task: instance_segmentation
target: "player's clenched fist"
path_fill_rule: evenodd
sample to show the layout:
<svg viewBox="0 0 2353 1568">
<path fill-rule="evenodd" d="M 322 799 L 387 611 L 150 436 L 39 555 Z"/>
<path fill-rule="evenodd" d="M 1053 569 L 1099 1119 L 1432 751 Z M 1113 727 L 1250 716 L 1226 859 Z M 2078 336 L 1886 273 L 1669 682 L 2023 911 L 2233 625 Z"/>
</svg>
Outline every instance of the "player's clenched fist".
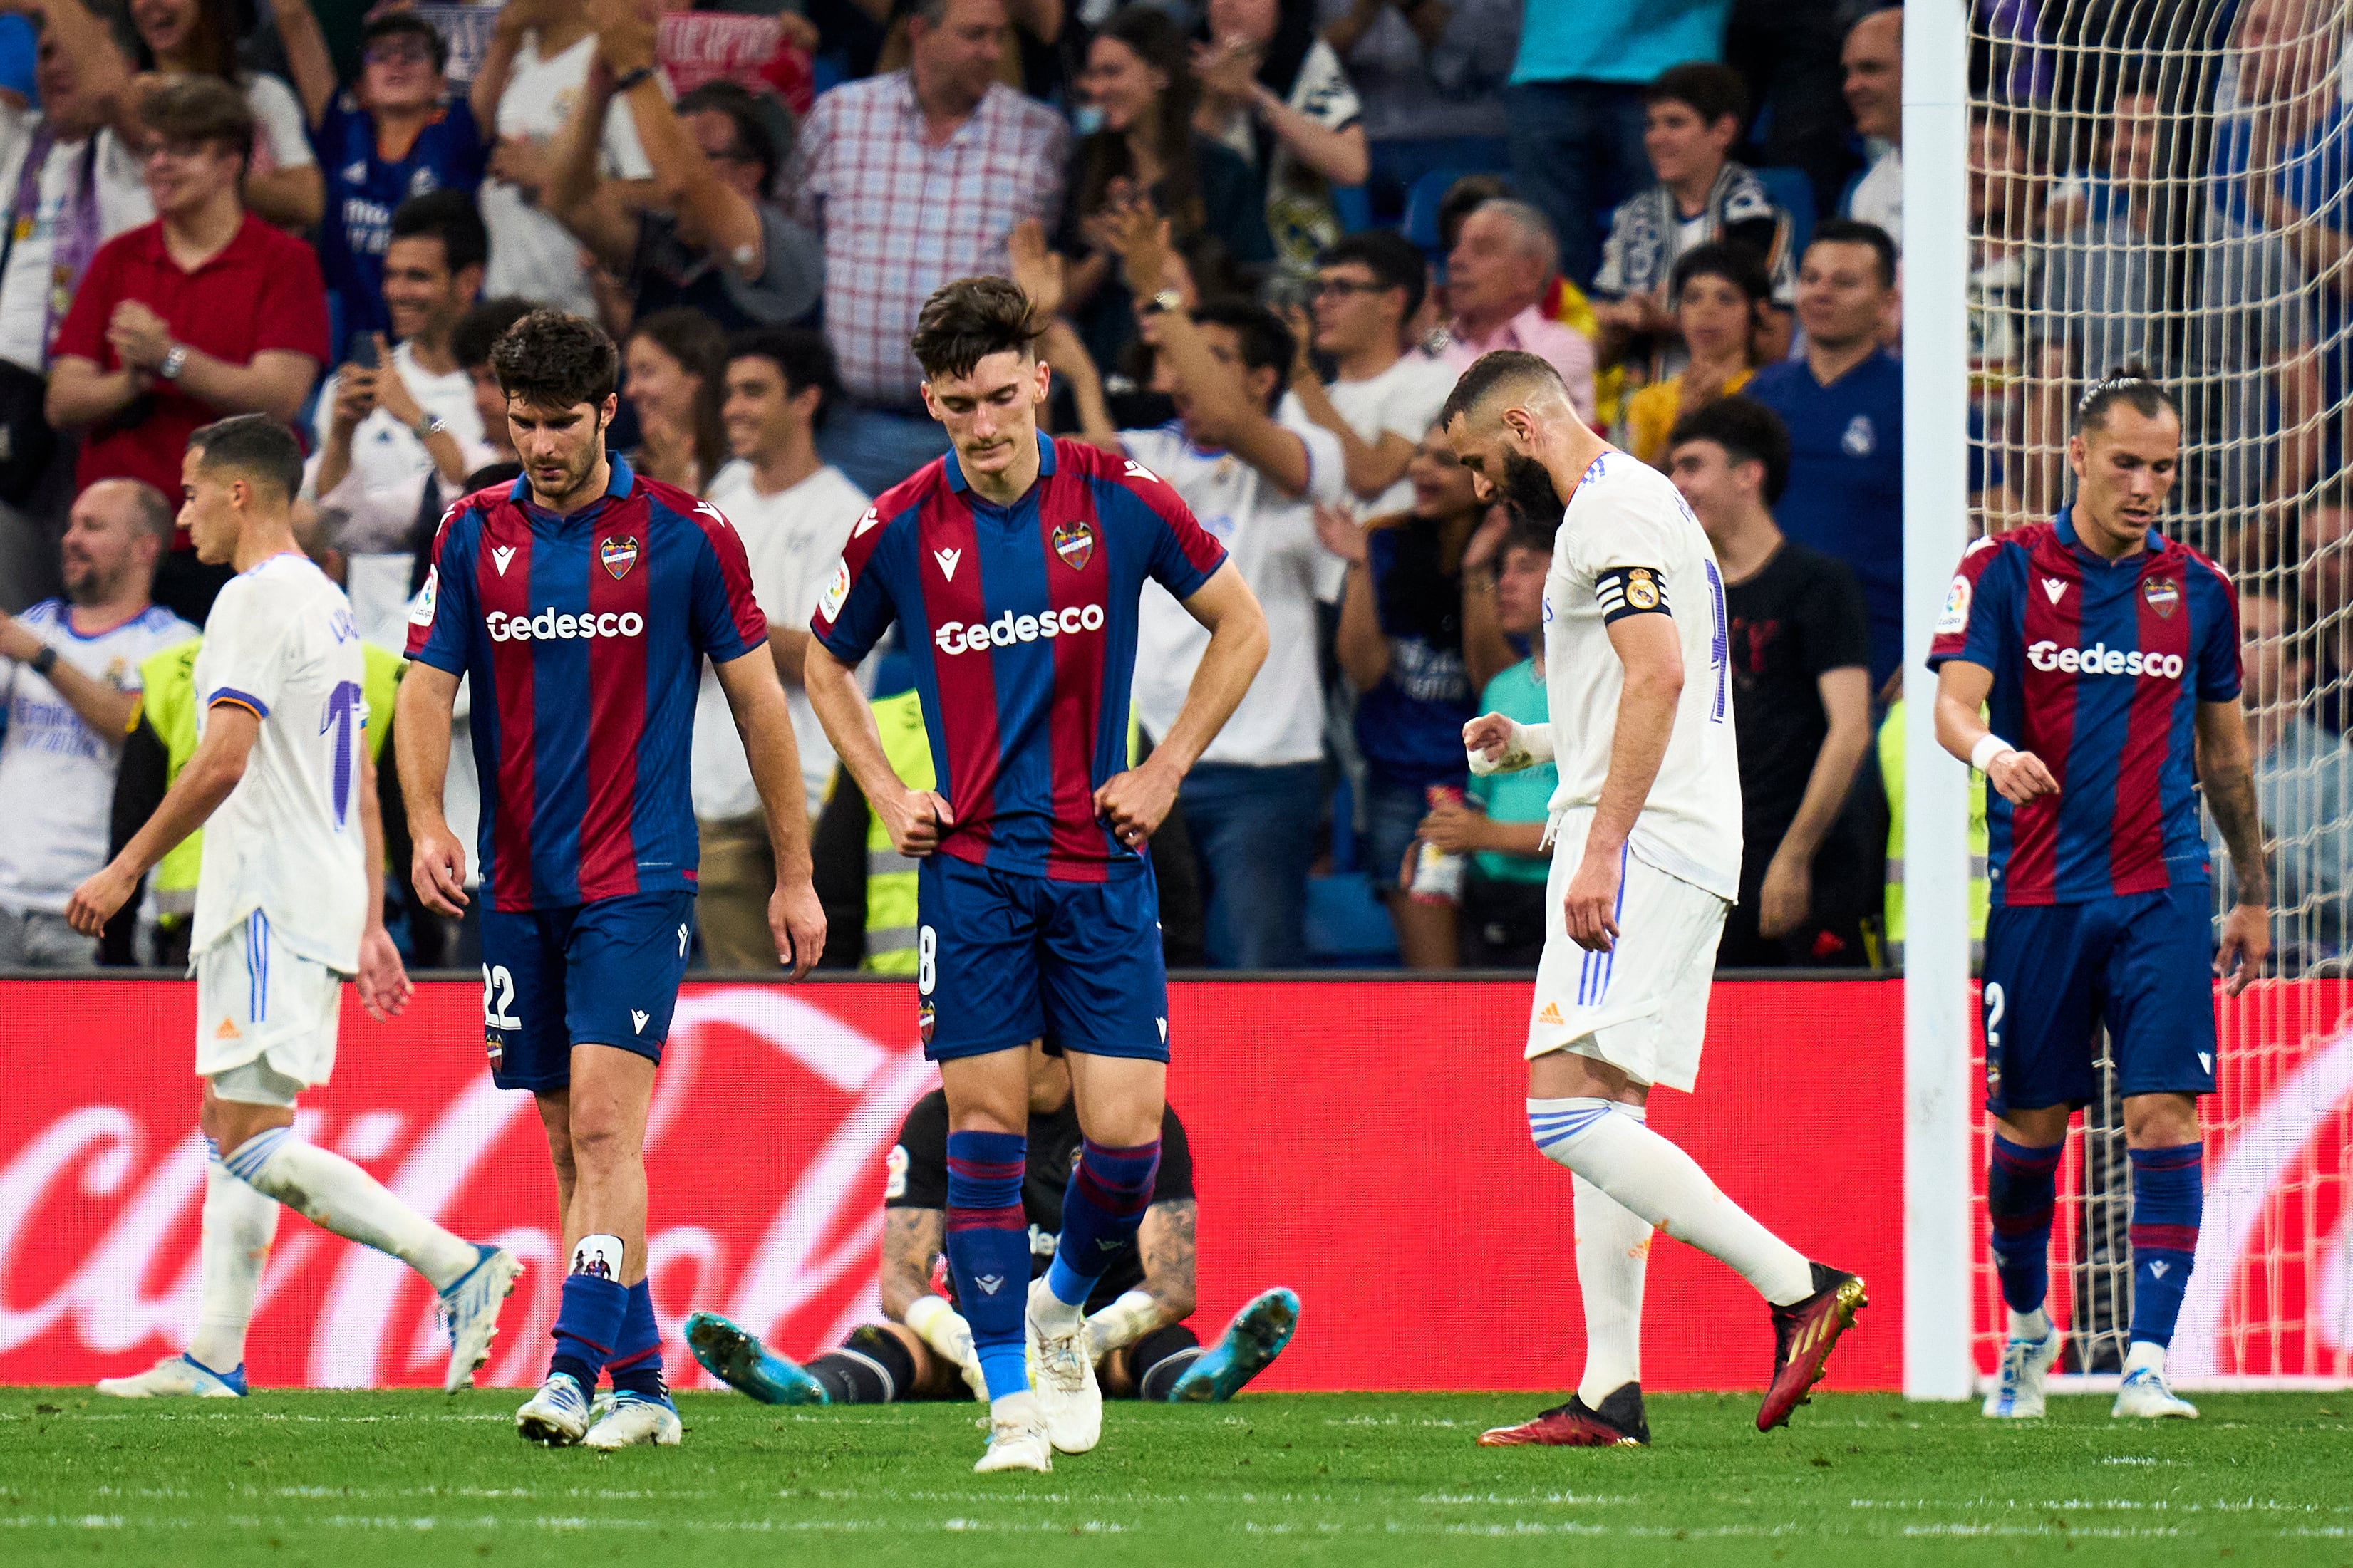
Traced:
<svg viewBox="0 0 2353 1568">
<path fill-rule="evenodd" d="M 1622 876 L 1621 859 L 1615 854 L 1598 853 L 1590 847 L 1581 859 L 1565 894 L 1564 913 L 1566 933 L 1581 947 L 1593 952 L 1612 952 L 1619 929 L 1615 918 Z"/>
<path fill-rule="evenodd" d="M 790 966 L 792 979 L 803 978 L 822 956 L 828 929 L 823 909 L 809 879 L 803 878 L 796 881 L 779 881 L 768 904 L 767 916 L 780 963 Z"/>
<path fill-rule="evenodd" d="M 456 919 L 469 900 L 464 889 L 466 858 L 464 847 L 445 825 L 417 827 L 412 854 L 412 883 L 421 901 L 435 912 Z"/>
<path fill-rule="evenodd" d="M 2060 787 L 2046 765 L 2033 752 L 2013 750 L 2000 753 L 1989 763 L 1987 777 L 2004 798 L 2014 805 L 2023 805 L 2043 795 L 2059 794 Z"/>
<path fill-rule="evenodd" d="M 934 791 L 905 791 L 894 798 L 885 795 L 873 803 L 898 853 L 908 858 L 925 858 L 936 848 L 944 833 L 956 821 L 948 802 Z"/>
<path fill-rule="evenodd" d="M 1141 848 L 1165 818 L 1176 800 L 1177 780 L 1147 763 L 1114 775 L 1095 792 L 1094 801 L 1098 816 L 1108 823 L 1121 844 L 1130 848 Z"/>
</svg>

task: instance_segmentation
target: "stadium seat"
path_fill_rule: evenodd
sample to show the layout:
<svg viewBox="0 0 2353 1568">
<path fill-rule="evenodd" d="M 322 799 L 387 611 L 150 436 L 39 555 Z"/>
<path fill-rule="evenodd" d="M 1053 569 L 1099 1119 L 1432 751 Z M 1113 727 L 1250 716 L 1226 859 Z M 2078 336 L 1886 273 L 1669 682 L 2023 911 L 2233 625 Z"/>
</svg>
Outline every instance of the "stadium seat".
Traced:
<svg viewBox="0 0 2353 1568">
<path fill-rule="evenodd" d="M 1402 234 L 1435 262 L 1444 261 L 1438 224 L 1438 208 L 1449 188 L 1468 171 L 1451 167 L 1430 170 L 1417 179 L 1408 192 Z"/>
<path fill-rule="evenodd" d="M 1365 876 L 1356 871 L 1336 872 L 1309 877 L 1306 932 L 1311 964 L 1318 968 L 1392 968 L 1398 963 L 1398 946 L 1390 917 Z"/>
<path fill-rule="evenodd" d="M 1330 191 L 1334 210 L 1344 233 L 1362 232 L 1374 226 L 1371 204 L 1366 187 L 1363 185 L 1333 186 Z"/>
<path fill-rule="evenodd" d="M 1791 253 L 1794 258 L 1802 255 L 1817 218 L 1812 184 L 1803 170 L 1788 166 L 1758 168 L 1754 172 L 1766 187 L 1772 200 L 1791 216 Z"/>
</svg>

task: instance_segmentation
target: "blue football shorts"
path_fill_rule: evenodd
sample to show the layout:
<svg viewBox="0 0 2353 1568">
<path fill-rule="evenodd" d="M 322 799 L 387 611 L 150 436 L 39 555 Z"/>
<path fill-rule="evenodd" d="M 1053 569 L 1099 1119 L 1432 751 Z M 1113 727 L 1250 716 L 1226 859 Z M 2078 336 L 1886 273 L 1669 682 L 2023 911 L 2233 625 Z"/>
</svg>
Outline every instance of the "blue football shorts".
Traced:
<svg viewBox="0 0 2353 1568">
<path fill-rule="evenodd" d="M 2105 1025 L 2122 1096 L 2166 1092 L 2202 1095 L 2213 1092 L 2216 1037 L 2212 985 L 2211 890 L 2199 884 L 2074 904 L 1995 907 L 1989 914 L 1981 1005 L 1986 1038 L 1986 1108 L 1998 1118 L 2010 1108 L 2082 1107 L 2095 1097 L 2097 1030 Z"/>
<path fill-rule="evenodd" d="M 494 1080 L 502 1089 L 542 1090 L 568 1086 L 570 1048 L 579 1043 L 626 1048 L 659 1062 L 687 964 L 694 917 L 691 891 L 626 895 L 564 908 L 532 911 L 483 910 L 482 926 L 485 1040 Z"/>
<path fill-rule="evenodd" d="M 1041 1037 L 1064 1050 L 1163 1061 L 1168 1060 L 1166 988 L 1155 882 L 1148 864 L 1103 882 L 1062 881 L 987 868 L 936 853 L 921 860 L 918 875 L 918 1020 L 926 1056 L 936 1062 L 1012 1048 Z"/>
</svg>

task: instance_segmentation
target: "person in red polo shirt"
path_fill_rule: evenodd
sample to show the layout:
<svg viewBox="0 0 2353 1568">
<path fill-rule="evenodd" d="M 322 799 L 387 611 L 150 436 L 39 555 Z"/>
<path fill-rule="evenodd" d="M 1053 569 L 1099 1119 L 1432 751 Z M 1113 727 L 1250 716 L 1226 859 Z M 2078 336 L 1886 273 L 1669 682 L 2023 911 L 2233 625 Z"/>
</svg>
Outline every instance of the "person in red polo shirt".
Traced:
<svg viewBox="0 0 2353 1568">
<path fill-rule="evenodd" d="M 246 212 L 241 193 L 256 131 L 252 112 L 237 90 L 213 78 L 189 78 L 155 90 L 142 106 L 139 119 L 152 135 L 144 172 L 158 221 L 126 231 L 99 248 L 58 332 L 46 403 L 51 426 L 85 431 L 76 475 L 78 489 L 114 477 L 141 479 L 169 495 L 178 494 L 181 459 L 193 431 L 227 415 L 259 412 L 290 423 L 331 353 L 324 285 L 312 250 Z M 200 626 L 228 571 L 197 563 L 184 529 L 154 581 L 155 602 Z"/>
</svg>

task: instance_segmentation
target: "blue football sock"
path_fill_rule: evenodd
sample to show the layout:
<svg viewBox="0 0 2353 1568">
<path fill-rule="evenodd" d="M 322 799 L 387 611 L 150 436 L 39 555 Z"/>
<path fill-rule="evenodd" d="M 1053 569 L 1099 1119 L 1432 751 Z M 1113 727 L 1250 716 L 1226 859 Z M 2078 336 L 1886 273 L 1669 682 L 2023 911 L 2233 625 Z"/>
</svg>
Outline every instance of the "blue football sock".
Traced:
<svg viewBox="0 0 2353 1568">
<path fill-rule="evenodd" d="M 2130 1341 L 2168 1346 L 2193 1265 L 2202 1210 L 2202 1143 L 2191 1143 L 2170 1148 L 2131 1150 L 2133 1208 L 2129 1233 L 2133 1257 L 2134 1300 L 2129 1331 Z"/>
<path fill-rule="evenodd" d="M 641 1280 L 627 1289 L 627 1308 L 615 1351 L 605 1369 L 616 1390 L 630 1392 L 649 1399 L 667 1398 L 660 1344 L 660 1330 L 651 1297 L 649 1280 Z"/>
<path fill-rule="evenodd" d="M 1128 1148 L 1109 1147 L 1085 1139 L 1081 1162 L 1072 1172 L 1066 1189 L 1061 1232 L 1047 1277 L 1049 1289 L 1066 1306 L 1083 1304 L 1113 1257 L 1133 1244 L 1151 1195 L 1161 1152 L 1160 1140 Z"/>
<path fill-rule="evenodd" d="M 1028 1222 L 1020 1199 L 1026 1163 L 1026 1138 L 1018 1134 L 968 1131 L 950 1133 L 947 1151 L 948 1182 L 945 1250 L 960 1309 L 971 1329 L 975 1351 L 992 1400 L 1028 1390 L 1024 1325 L 1030 1257 Z"/>
<path fill-rule="evenodd" d="M 1995 1133 L 1989 1175 L 1988 1202 L 1990 1223 L 1990 1244 L 2004 1299 L 2010 1310 L 2027 1314 L 2042 1310 L 2048 1288 L 2048 1254 L 2056 1192 L 2056 1173 L 2064 1142 L 2045 1147 L 2021 1145 Z"/>
<path fill-rule="evenodd" d="M 595 1392 L 600 1373 L 620 1342 L 628 1309 L 628 1291 L 617 1279 L 621 1263 L 622 1244 L 617 1237 L 599 1235 L 584 1237 L 574 1252 L 571 1272 L 565 1278 L 554 1334 L 556 1345 L 549 1369 L 574 1376 L 585 1392 Z"/>
</svg>

